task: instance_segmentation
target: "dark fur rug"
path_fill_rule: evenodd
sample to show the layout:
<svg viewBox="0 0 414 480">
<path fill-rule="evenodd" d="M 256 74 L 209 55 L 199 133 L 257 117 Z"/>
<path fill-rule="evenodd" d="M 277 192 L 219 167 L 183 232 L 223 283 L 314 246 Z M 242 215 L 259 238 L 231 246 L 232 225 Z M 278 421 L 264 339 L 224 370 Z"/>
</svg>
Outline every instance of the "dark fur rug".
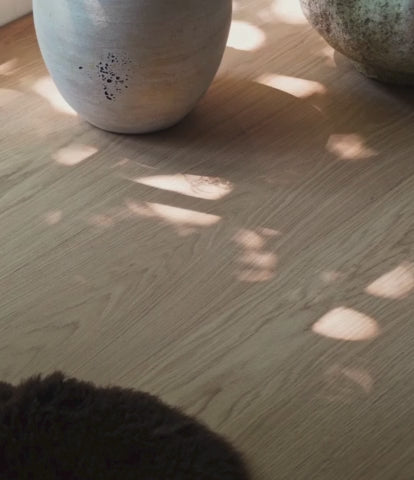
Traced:
<svg viewBox="0 0 414 480">
<path fill-rule="evenodd" d="M 248 476 L 243 460 L 227 441 L 210 431 L 195 420 L 167 406 L 154 397 L 144 393 L 118 388 L 98 388 L 91 384 L 67 378 L 59 372 L 45 378 L 36 377 L 26 381 L 16 387 L 0 382 L 0 480 L 247 480 Z"/>
</svg>

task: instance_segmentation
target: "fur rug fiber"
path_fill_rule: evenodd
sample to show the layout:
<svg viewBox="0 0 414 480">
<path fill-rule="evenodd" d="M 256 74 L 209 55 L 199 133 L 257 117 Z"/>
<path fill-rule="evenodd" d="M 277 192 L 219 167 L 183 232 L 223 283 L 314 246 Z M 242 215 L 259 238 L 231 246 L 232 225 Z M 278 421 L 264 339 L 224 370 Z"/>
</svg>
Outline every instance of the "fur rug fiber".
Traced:
<svg viewBox="0 0 414 480">
<path fill-rule="evenodd" d="M 168 406 L 149 394 L 114 387 L 98 388 L 92 384 L 65 377 L 61 372 L 45 377 L 34 377 L 16 386 L 0 382 L 0 479 L 5 480 L 248 480 L 248 474 L 243 459 L 228 442 L 195 420 Z"/>
</svg>

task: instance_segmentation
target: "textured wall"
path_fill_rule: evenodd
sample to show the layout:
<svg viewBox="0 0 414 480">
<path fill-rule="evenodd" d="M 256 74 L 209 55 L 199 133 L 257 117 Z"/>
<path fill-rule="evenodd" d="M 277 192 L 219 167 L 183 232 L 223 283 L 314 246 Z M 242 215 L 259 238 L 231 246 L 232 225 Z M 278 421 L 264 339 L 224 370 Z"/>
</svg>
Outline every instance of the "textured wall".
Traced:
<svg viewBox="0 0 414 480">
<path fill-rule="evenodd" d="M 0 0 L 0 25 L 3 25 L 31 11 L 32 5 L 32 0 Z"/>
</svg>

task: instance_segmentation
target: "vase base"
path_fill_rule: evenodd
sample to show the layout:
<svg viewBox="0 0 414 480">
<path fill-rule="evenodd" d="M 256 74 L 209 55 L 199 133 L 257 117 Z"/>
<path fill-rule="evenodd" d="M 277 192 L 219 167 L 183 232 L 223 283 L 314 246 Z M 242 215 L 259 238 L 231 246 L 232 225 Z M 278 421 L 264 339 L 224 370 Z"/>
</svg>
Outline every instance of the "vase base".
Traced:
<svg viewBox="0 0 414 480">
<path fill-rule="evenodd" d="M 384 83 L 397 85 L 404 86 L 414 86 L 414 73 L 412 74 L 393 71 L 353 61 L 354 66 L 360 73 L 369 78 Z"/>
<path fill-rule="evenodd" d="M 164 124 L 139 127 L 130 126 L 130 127 L 106 125 L 93 121 L 85 120 L 94 127 L 107 132 L 116 134 L 127 135 L 142 135 L 151 134 L 164 131 L 172 128 L 183 121 L 184 118 L 168 123 Z"/>
</svg>

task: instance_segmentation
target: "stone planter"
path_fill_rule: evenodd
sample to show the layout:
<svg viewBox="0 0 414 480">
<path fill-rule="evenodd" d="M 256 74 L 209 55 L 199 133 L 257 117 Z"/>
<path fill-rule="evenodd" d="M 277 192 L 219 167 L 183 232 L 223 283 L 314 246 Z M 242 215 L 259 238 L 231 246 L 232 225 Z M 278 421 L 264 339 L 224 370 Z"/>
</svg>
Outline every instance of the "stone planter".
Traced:
<svg viewBox="0 0 414 480">
<path fill-rule="evenodd" d="M 143 133 L 163 129 L 175 124 L 190 112 L 209 87 L 219 67 L 224 51 L 231 21 L 232 0 L 34 0 L 33 6 L 36 31 L 44 60 L 59 90 L 68 103 L 83 117 L 94 125 L 106 130 L 122 133 Z"/>
<path fill-rule="evenodd" d="M 355 64 L 358 70 L 371 78 L 386 82 L 407 85 L 414 85 L 414 2 L 405 0 L 301 0 L 303 10 L 309 21 L 331 46 L 351 59 Z"/>
</svg>

